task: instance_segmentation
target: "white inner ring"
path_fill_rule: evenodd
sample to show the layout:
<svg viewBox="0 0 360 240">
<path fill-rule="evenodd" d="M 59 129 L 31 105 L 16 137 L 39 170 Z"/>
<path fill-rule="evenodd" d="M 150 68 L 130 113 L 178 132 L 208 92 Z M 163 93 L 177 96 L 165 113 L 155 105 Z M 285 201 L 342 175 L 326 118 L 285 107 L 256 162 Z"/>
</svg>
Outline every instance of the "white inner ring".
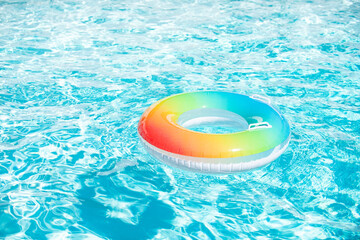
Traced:
<svg viewBox="0 0 360 240">
<path fill-rule="evenodd" d="M 203 126 L 215 126 L 231 128 L 235 130 L 234 132 L 237 132 L 247 130 L 249 126 L 248 122 L 244 118 L 237 114 L 233 112 L 221 109 L 209 108 L 199 108 L 201 109 L 196 109 L 188 111 L 180 115 L 178 119 L 178 124 L 185 128 L 191 128 Z"/>
</svg>

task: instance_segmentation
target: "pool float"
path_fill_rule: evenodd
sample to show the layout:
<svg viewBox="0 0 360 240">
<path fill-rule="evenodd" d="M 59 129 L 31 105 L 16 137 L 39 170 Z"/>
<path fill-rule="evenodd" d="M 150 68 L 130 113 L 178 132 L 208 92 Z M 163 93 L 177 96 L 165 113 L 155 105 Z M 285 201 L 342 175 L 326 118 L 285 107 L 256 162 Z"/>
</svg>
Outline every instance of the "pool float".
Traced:
<svg viewBox="0 0 360 240">
<path fill-rule="evenodd" d="M 142 115 L 138 125 L 138 131 L 140 139 L 147 151 L 156 158 L 167 164 L 192 171 L 211 173 L 230 173 L 244 171 L 260 167 L 269 163 L 277 158 L 284 152 L 290 141 L 290 126 L 278 109 L 274 107 L 268 99 L 258 95 L 248 96 L 240 94 L 227 92 L 206 92 L 185 93 L 171 96 L 158 101 L 148 108 Z M 200 125 L 215 124 L 222 126 L 229 126 L 238 128 L 237 132 L 222 134 L 197 132 L 187 128 Z"/>
</svg>

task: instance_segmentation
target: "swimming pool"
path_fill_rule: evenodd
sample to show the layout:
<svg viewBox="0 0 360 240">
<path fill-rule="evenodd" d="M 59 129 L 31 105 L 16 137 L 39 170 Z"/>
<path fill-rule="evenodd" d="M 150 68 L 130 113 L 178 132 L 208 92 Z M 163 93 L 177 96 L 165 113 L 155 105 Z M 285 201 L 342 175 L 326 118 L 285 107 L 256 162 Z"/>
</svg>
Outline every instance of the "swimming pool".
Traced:
<svg viewBox="0 0 360 240">
<path fill-rule="evenodd" d="M 331 1 L 227 1 L 223 0 L 113 1 L 8 1 L 0 1 L 0 238 L 13 239 L 293 239 L 359 238 L 360 234 L 360 93 L 360 2 L 355 0 Z M 137 123 L 144 110 L 154 102 L 172 94 L 202 90 L 214 90 L 267 96 L 276 103 L 291 125 L 292 139 L 284 155 L 266 167 L 247 173 L 218 176 L 201 175 L 171 168 L 151 158 L 141 146 L 137 134 Z"/>
</svg>

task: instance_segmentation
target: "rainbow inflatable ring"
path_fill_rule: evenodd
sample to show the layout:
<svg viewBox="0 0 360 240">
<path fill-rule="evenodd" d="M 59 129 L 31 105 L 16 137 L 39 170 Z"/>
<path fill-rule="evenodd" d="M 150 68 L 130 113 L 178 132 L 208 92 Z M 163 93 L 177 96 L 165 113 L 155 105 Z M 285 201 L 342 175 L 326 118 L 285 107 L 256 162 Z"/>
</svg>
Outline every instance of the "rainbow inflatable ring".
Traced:
<svg viewBox="0 0 360 240">
<path fill-rule="evenodd" d="M 240 94 L 225 92 L 195 92 L 175 95 L 162 99 L 151 106 L 146 110 L 139 121 L 138 130 L 141 141 L 149 153 L 166 164 L 193 171 L 209 173 L 231 173 L 244 171 L 260 167 L 269 163 L 277 158 L 284 152 L 290 141 L 290 128 L 288 122 L 276 108 L 272 106 L 269 100 L 258 95 L 248 96 Z M 237 132 L 222 134 L 211 134 L 188 130 L 192 126 L 198 125 L 215 124 L 222 126 L 229 126 L 238 128 Z"/>
</svg>

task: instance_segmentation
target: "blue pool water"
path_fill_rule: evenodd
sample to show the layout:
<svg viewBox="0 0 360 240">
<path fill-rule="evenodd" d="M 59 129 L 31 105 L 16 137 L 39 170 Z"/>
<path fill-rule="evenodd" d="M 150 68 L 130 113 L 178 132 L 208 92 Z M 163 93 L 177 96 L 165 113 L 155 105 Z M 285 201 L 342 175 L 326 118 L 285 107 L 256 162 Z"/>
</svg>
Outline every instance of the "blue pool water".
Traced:
<svg viewBox="0 0 360 240">
<path fill-rule="evenodd" d="M 315 239 L 355 239 L 360 237 L 360 3 L 356 0 L 305 1 L 156 0 L 138 1 L 2 0 L 0 4 L 0 238 L 11 239 Z M 232 175 L 217 176 L 201 175 L 171 168 L 151 158 L 140 145 L 137 135 L 137 123 L 142 112 L 155 101 L 172 94 L 199 90 L 218 90 L 267 96 L 276 103 L 291 124 L 292 139 L 286 153 L 269 165 L 256 171 Z"/>
</svg>

